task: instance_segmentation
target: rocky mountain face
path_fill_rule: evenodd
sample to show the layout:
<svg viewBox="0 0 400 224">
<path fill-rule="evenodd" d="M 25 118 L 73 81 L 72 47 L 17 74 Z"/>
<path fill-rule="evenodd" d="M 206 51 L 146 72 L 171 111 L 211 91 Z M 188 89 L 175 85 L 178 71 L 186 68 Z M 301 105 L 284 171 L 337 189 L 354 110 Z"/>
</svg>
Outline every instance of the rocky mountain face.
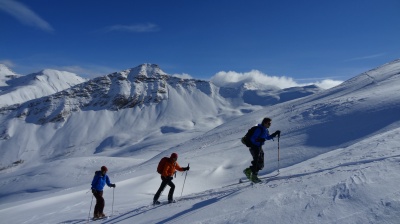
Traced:
<svg viewBox="0 0 400 224">
<path fill-rule="evenodd" d="M 152 104 L 157 104 L 169 99 L 169 95 L 171 90 L 175 92 L 189 95 L 198 92 L 209 97 L 214 101 L 224 104 L 232 104 L 232 106 L 239 106 L 237 102 L 240 104 L 261 105 L 261 106 L 270 105 L 305 96 L 320 91 L 319 87 L 313 86 L 292 88 L 281 90 L 274 89 L 270 90 L 260 90 L 248 89 L 244 86 L 238 89 L 218 87 L 214 86 L 211 82 L 192 79 L 183 79 L 170 76 L 164 72 L 156 64 L 144 64 L 137 67 L 114 73 L 100 77 L 75 85 L 68 89 L 37 99 L 18 105 L 9 106 L 1 109 L 0 112 L 4 114 L 8 111 L 12 111 L 15 117 L 24 119 L 28 122 L 39 124 L 43 124 L 49 122 L 63 122 L 74 112 L 78 111 L 99 110 L 109 110 L 114 111 L 137 107 L 141 107 Z"/>
<path fill-rule="evenodd" d="M 49 122 L 57 122 L 64 121 L 72 113 L 76 111 L 99 110 L 109 110 L 113 111 L 153 104 L 157 104 L 164 100 L 168 100 L 168 88 L 174 88 L 177 92 L 181 89 L 190 92 L 199 90 L 212 97 L 212 84 L 205 81 L 189 79 L 182 79 L 170 76 L 165 73 L 156 65 L 145 64 L 135 68 L 113 73 L 102 77 L 95 78 L 54 94 L 27 102 L 20 105 L 15 105 L 3 108 L 3 114 L 7 111 L 13 111 L 18 118 L 26 118 L 26 121 L 41 124 Z"/>
</svg>

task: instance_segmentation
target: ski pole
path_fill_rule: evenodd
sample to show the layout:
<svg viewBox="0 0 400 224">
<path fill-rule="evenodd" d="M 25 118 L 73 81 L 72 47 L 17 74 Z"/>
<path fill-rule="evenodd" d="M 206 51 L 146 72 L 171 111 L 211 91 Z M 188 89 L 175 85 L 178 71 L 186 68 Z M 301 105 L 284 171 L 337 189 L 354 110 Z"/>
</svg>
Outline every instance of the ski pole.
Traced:
<svg viewBox="0 0 400 224">
<path fill-rule="evenodd" d="M 111 217 L 113 215 L 113 211 L 114 199 L 114 194 L 115 186 L 113 189 L 113 195 L 112 206 L 112 210 Z"/>
<path fill-rule="evenodd" d="M 90 213 L 92 205 L 93 199 L 94 196 L 92 194 L 92 198 L 90 207 L 88 216 L 88 220 L 87 223 L 89 223 L 90 219 Z"/>
<path fill-rule="evenodd" d="M 180 198 L 181 197 L 182 197 L 183 192 L 186 179 L 187 175 L 187 172 L 189 171 L 186 171 L 185 177 L 182 189 L 181 194 Z M 189 164 L 188 162 L 188 166 L 189 168 Z"/>
<path fill-rule="evenodd" d="M 280 141 L 280 136 L 278 136 L 278 174 L 280 171 L 279 172 L 280 167 L 280 146 L 279 139 Z"/>
</svg>

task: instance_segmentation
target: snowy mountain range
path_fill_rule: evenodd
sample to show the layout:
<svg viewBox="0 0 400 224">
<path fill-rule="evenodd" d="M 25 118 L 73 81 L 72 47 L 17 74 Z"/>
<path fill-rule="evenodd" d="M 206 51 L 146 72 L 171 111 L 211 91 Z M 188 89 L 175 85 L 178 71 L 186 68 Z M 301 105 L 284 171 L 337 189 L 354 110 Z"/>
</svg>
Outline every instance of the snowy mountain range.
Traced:
<svg viewBox="0 0 400 224">
<path fill-rule="evenodd" d="M 106 213 L 113 215 L 103 223 L 397 223 L 400 218 L 400 173 L 400 156 L 398 144 L 400 135 L 400 59 L 350 79 L 336 87 L 323 91 L 312 86 L 282 90 L 236 88 L 215 86 L 209 82 L 190 79 L 186 80 L 168 76 L 155 65 L 147 64 L 135 68 L 87 81 L 60 92 L 15 105 L 1 108 L 0 125 L 1 174 L 0 179 L 0 214 L 6 223 L 86 223 L 92 198 L 88 191 L 93 173 L 103 165 L 108 166 L 111 182 L 118 184 L 115 190 L 105 189 Z M 265 145 L 265 167 L 260 175 L 279 173 L 276 177 L 257 185 L 235 184 L 243 175 L 242 170 L 250 165 L 251 155 L 239 140 L 251 126 L 258 123 L 266 116 L 273 118 L 270 131 L 282 130 L 280 141 L 268 141 Z M 159 159 L 173 152 L 179 153 L 178 162 L 183 166 L 190 162 L 191 167 L 183 190 L 184 177 L 178 174 L 174 181 L 177 187 L 174 195 L 179 203 L 157 207 L 149 205 L 161 181 L 155 170 Z"/>
<path fill-rule="evenodd" d="M 135 68 L 114 73 L 85 82 L 74 74 L 52 70 L 47 70 L 25 76 L 16 76 L 6 82 L 11 86 L 3 87 L 2 97 L 10 102 L 9 105 L 28 101 L 27 95 L 36 100 L 22 105 L 14 105 L 3 110 L 10 110 L 19 109 L 18 117 L 30 115 L 28 120 L 34 123 L 40 123 L 64 121 L 73 111 L 104 110 L 116 110 L 153 105 L 167 101 L 174 101 L 174 94 L 178 96 L 188 104 L 195 102 L 190 109 L 194 111 L 204 109 L 200 114 L 206 114 L 212 108 L 199 108 L 193 110 L 197 104 L 196 99 L 185 99 L 185 97 L 192 96 L 196 98 L 202 97 L 216 105 L 218 109 L 227 105 L 234 108 L 243 107 L 246 112 L 246 104 L 265 106 L 287 101 L 312 94 L 322 90 L 316 86 L 295 87 L 284 89 L 273 87 L 261 89 L 254 89 L 252 85 L 244 84 L 238 88 L 226 87 L 217 87 L 210 82 L 206 81 L 173 77 L 166 74 L 156 65 L 144 64 Z M 19 100 L 12 95 L 20 94 Z M 31 91 L 23 91 L 26 87 Z M 2 75 L 7 78 L 11 75 Z"/>
<path fill-rule="evenodd" d="M 19 104 L 27 101 L 56 93 L 69 88 L 85 81 L 86 80 L 73 73 L 48 69 L 43 70 L 37 73 L 33 73 L 28 75 L 19 75 L 10 70 L 9 68 L 4 65 L 0 64 L 0 107 L 3 107 L 15 104 Z"/>
<path fill-rule="evenodd" d="M 144 64 L 140 66 L 93 79 L 85 82 L 68 73 L 58 72 L 51 74 L 46 70 L 39 75 L 35 74 L 29 75 L 22 80 L 43 79 L 44 74 L 55 76 L 49 79 L 52 86 L 65 86 L 72 77 L 81 83 L 61 91 L 19 104 L 4 107 L 0 109 L 3 121 L 0 127 L 0 146 L 6 148 L 13 148 L 13 150 L 3 150 L 0 162 L 1 166 L 8 166 L 15 161 L 23 160 L 27 162 L 28 158 L 38 160 L 38 155 L 24 152 L 33 151 L 41 154 L 48 151 L 46 158 L 53 156 L 57 157 L 61 154 L 89 155 L 103 151 L 116 141 L 124 145 L 142 148 L 139 144 L 151 135 L 170 133 L 192 132 L 189 136 L 196 135 L 219 125 L 230 119 L 261 108 L 260 105 L 273 104 L 312 94 L 321 90 L 315 86 L 300 87 L 280 90 L 276 88 L 260 90 L 249 89 L 244 86 L 237 88 L 230 88 L 218 87 L 207 81 L 179 78 L 170 76 L 161 70 L 156 64 Z M 66 78 L 61 84 L 56 85 L 54 81 L 63 73 Z M 20 86 L 37 89 L 41 89 L 44 85 L 25 85 L 24 81 Z M 92 142 L 90 147 L 81 148 L 88 142 Z M 6 82 L 16 85 L 18 78 L 14 78 L 15 82 Z M 3 96 L 13 98 L 6 92 Z M 68 145 L 64 145 L 64 140 L 68 140 Z M 87 130 L 98 130 L 92 133 Z M 26 149 L 27 144 L 32 149 Z M 17 149 L 14 145 L 21 145 Z"/>
</svg>

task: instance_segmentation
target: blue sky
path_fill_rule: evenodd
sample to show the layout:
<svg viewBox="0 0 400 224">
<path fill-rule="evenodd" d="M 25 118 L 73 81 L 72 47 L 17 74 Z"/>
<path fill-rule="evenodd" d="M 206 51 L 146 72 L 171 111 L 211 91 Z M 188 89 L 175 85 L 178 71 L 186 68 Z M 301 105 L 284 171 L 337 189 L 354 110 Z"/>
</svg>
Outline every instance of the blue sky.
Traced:
<svg viewBox="0 0 400 224">
<path fill-rule="evenodd" d="M 269 76 L 288 77 L 299 83 L 325 79 L 344 80 L 393 60 L 400 58 L 400 0 L 394 0 L 278 0 L 228 0 L 148 0 L 144 1 L 126 0 L 98 0 L 94 1 L 82 0 L 0 0 L 0 63 L 4 63 L 20 74 L 27 74 L 49 68 L 71 71 L 88 78 L 135 67 L 143 63 L 156 63 L 168 74 L 187 74 L 194 78 L 207 79 L 222 71 L 242 74 L 256 70 Z"/>
</svg>

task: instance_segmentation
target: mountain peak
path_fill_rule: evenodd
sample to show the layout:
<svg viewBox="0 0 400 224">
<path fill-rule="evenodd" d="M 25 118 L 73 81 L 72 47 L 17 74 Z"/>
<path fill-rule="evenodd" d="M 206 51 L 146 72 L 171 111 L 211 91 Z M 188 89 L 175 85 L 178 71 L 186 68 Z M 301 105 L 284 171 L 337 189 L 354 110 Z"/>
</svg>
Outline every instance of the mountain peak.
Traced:
<svg viewBox="0 0 400 224">
<path fill-rule="evenodd" d="M 7 86 L 7 83 L 5 83 L 9 80 L 19 76 L 19 75 L 14 72 L 5 65 L 4 64 L 0 64 L 0 86 Z"/>
<path fill-rule="evenodd" d="M 159 78 L 163 76 L 167 76 L 167 74 L 163 71 L 160 68 L 157 64 L 156 64 L 145 63 L 138 66 L 121 72 L 121 74 L 128 76 L 131 76 L 141 78 Z"/>
<path fill-rule="evenodd" d="M 13 76 L 18 75 L 10 69 L 5 65 L 4 64 L 0 64 L 0 76 Z"/>
</svg>

